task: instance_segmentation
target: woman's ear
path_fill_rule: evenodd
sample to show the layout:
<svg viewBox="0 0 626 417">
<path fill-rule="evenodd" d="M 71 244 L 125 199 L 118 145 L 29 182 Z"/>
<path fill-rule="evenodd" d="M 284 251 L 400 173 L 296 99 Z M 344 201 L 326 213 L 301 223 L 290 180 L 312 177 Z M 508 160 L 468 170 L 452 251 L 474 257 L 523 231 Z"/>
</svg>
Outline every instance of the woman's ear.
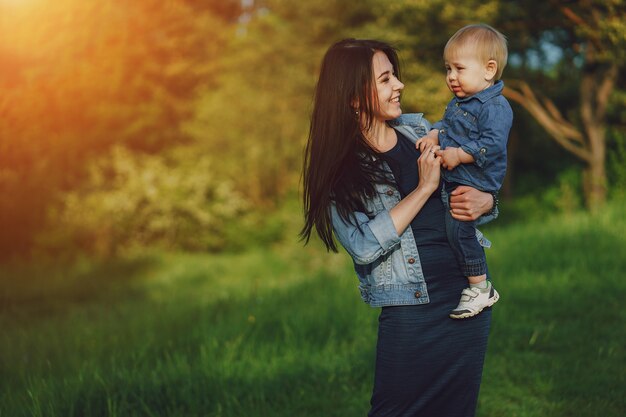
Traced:
<svg viewBox="0 0 626 417">
<path fill-rule="evenodd" d="M 491 82 L 494 78 L 497 72 L 498 66 L 497 62 L 494 60 L 489 60 L 486 65 L 485 70 L 485 80 Z"/>
<path fill-rule="evenodd" d="M 350 104 L 353 112 L 355 116 L 360 117 L 361 110 L 359 105 L 359 101 L 357 98 L 353 98 L 355 99 L 352 99 Z"/>
</svg>

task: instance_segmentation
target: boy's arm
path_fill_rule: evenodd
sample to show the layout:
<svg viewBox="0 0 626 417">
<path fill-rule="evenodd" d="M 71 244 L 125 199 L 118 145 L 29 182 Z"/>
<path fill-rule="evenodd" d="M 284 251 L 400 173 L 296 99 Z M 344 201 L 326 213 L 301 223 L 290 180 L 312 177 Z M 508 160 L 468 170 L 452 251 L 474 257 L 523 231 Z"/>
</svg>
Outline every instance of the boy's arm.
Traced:
<svg viewBox="0 0 626 417">
<path fill-rule="evenodd" d="M 482 168 L 491 156 L 506 152 L 506 147 L 509 134 L 512 125 L 513 115 L 512 109 L 506 100 L 503 97 L 502 100 L 496 103 L 489 103 L 483 107 L 478 117 L 478 124 L 480 135 L 478 139 L 467 143 L 461 146 L 462 150 L 474 159 L 473 163 Z"/>
<path fill-rule="evenodd" d="M 475 161 L 473 156 L 464 151 L 462 148 L 454 147 L 448 147 L 444 150 L 440 150 L 436 152 L 436 155 L 442 157 L 442 167 L 451 170 L 461 164 L 465 164 L 472 163 Z"/>
</svg>

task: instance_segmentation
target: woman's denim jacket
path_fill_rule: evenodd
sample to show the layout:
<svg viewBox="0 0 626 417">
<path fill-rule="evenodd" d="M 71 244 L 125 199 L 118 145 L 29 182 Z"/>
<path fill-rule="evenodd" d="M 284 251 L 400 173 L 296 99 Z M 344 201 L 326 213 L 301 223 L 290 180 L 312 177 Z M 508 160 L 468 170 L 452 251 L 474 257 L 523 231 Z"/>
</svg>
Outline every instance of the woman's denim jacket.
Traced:
<svg viewBox="0 0 626 417">
<path fill-rule="evenodd" d="M 409 225 L 399 237 L 388 211 L 401 200 L 400 192 L 393 186 L 376 184 L 377 196 L 365 202 L 366 212 L 354 212 L 358 226 L 342 219 L 334 205 L 330 208 L 335 236 L 353 259 L 355 270 L 360 282 L 359 288 L 364 301 L 373 307 L 400 305 L 425 304 L 429 302 L 429 296 L 423 273 L 419 255 L 412 230 Z M 389 122 L 392 127 L 414 142 L 428 132 L 431 126 L 421 113 L 416 114 L 407 114 Z M 476 221 L 481 224 L 494 218 L 490 217 Z M 477 235 L 483 244 L 489 243 L 482 240 L 482 235 Z M 386 169 L 390 171 L 389 167 L 383 162 Z"/>
</svg>

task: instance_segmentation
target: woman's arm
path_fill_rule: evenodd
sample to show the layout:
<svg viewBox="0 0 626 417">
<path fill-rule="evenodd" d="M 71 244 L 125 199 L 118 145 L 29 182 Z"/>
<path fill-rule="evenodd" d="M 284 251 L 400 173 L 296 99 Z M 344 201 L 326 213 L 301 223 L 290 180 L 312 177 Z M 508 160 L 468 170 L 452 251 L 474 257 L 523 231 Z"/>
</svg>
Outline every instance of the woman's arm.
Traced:
<svg viewBox="0 0 626 417">
<path fill-rule="evenodd" d="M 427 145 L 418 159 L 419 178 L 419 182 L 417 187 L 394 207 L 390 210 L 390 214 L 398 235 L 402 234 L 424 205 L 427 200 L 438 187 L 440 179 L 440 173 L 441 157 L 437 157 L 435 152 L 439 150 L 439 146 L 435 145 Z"/>
<path fill-rule="evenodd" d="M 399 243 L 401 235 L 426 202 L 429 197 L 438 187 L 440 176 L 440 165 L 441 159 L 429 151 L 439 147 L 430 147 L 418 158 L 418 167 L 420 180 L 415 190 L 408 195 L 390 210 L 384 210 L 371 219 L 363 212 L 353 212 L 356 225 L 341 218 L 335 206 L 331 206 L 331 214 L 335 236 L 357 264 L 369 264 L 389 251 Z"/>
<path fill-rule="evenodd" d="M 488 213 L 493 207 L 495 202 L 492 193 L 483 192 L 469 186 L 458 186 L 450 195 L 450 204 L 452 217 L 460 221 L 472 221 L 477 219 L 482 215 Z"/>
</svg>

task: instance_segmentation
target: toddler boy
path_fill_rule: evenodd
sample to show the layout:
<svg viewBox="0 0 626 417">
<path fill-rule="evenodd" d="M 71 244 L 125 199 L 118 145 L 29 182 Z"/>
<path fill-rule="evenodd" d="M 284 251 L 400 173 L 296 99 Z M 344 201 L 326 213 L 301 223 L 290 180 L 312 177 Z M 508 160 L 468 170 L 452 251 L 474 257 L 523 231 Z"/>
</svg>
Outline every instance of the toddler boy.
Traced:
<svg viewBox="0 0 626 417">
<path fill-rule="evenodd" d="M 468 278 L 469 288 L 463 289 L 459 305 L 450 313 L 450 317 L 457 319 L 472 317 L 499 300 L 499 295 L 486 276 L 487 268 L 484 251 L 476 237 L 476 222 L 463 222 L 453 219 L 449 211 L 449 194 L 459 185 L 467 185 L 496 195 L 502 184 L 506 169 L 506 147 L 513 116 L 511 107 L 502 95 L 503 83 L 500 79 L 507 61 L 507 51 L 506 38 L 499 32 L 484 23 L 462 27 L 447 42 L 443 55 L 447 72 L 446 81 L 448 87 L 455 97 L 447 105 L 443 119 L 433 125 L 433 129 L 425 136 L 417 141 L 416 146 L 423 150 L 427 144 L 439 144 L 442 149 L 436 153 L 442 157 L 443 179 L 442 197 L 448 208 L 446 216 L 446 228 L 449 241 L 462 267 L 463 274 Z"/>
</svg>

